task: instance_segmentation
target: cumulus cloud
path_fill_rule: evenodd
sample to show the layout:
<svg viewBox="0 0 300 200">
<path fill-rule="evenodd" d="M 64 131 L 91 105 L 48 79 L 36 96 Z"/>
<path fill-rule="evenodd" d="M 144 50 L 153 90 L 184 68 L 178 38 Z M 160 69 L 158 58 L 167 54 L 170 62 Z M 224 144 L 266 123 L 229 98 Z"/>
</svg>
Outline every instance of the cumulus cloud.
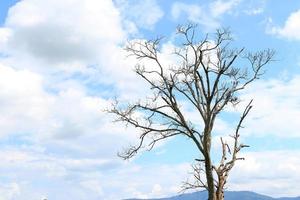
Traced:
<svg viewBox="0 0 300 200">
<path fill-rule="evenodd" d="M 47 92 L 42 76 L 26 70 L 17 70 L 0 64 L 0 86 L 1 90 L 0 95 L 0 107 L 2 111 L 0 115 L 2 128 L 0 134 L 2 138 L 17 138 L 22 142 L 26 142 L 45 145 L 50 150 L 60 149 L 60 152 L 69 153 L 73 152 L 79 155 L 97 155 L 103 158 L 115 159 L 115 155 L 119 149 L 130 141 L 134 140 L 136 131 L 130 128 L 126 129 L 111 124 L 112 118 L 102 111 L 109 106 L 110 102 L 98 96 L 89 96 L 84 91 L 74 88 L 66 88 L 56 93 Z"/>
<path fill-rule="evenodd" d="M 114 93 L 119 96 L 132 99 L 137 92 L 137 88 L 144 92 L 142 84 L 138 84 L 132 71 L 135 60 L 125 61 L 125 55 L 120 44 L 124 40 L 125 32 L 122 28 L 120 16 L 112 1 L 107 0 L 101 2 L 92 0 L 82 1 L 71 0 L 67 1 L 45 1 L 25 0 L 18 3 L 10 9 L 4 26 L 0 30 L 1 51 L 9 55 L 8 58 L 1 58 L 1 70 L 0 92 L 1 99 L 0 106 L 3 110 L 1 123 L 2 127 L 1 136 L 5 138 L 17 138 L 23 142 L 42 143 L 52 150 L 57 149 L 64 152 L 72 151 L 81 154 L 92 152 L 101 156 L 108 157 L 115 155 L 117 150 L 124 144 L 130 140 L 135 131 L 131 129 L 125 129 L 111 124 L 111 118 L 101 111 L 109 106 L 109 101 L 99 96 L 89 95 L 90 90 L 87 86 L 94 84 L 98 87 L 108 87 L 110 98 L 113 96 L 112 91 L 116 87 L 121 93 Z M 96 89 L 99 94 L 105 96 L 105 89 Z M 40 70 L 36 68 L 54 68 L 54 70 Z M 153 23 L 158 19 L 150 19 L 149 23 Z M 95 61 L 96 65 L 91 67 L 88 65 Z M 77 70 L 85 75 L 76 74 Z M 88 143 L 90 148 L 85 148 Z M 151 0 L 148 5 L 152 5 Z"/>
<path fill-rule="evenodd" d="M 6 28 L 0 27 L 0 51 L 4 49 L 8 40 L 11 35 L 11 30 L 8 28 Z"/>
<path fill-rule="evenodd" d="M 98 171 L 98 167 L 102 165 L 102 160 L 91 160 L 88 162 L 83 162 L 79 159 L 71 159 L 59 158 L 42 153 L 32 152 L 21 148 L 17 150 L 4 150 L 5 156 L 14 156 L 20 154 L 25 158 L 23 159 L 17 159 L 11 158 L 9 161 L 5 159 L 1 168 L 1 171 L 6 173 L 5 177 L 10 180 L 15 180 L 18 186 L 18 190 L 14 192 L 14 196 L 8 197 L 7 200 L 18 198 L 19 199 L 40 199 L 43 197 L 54 199 L 65 198 L 70 197 L 74 199 L 88 197 L 91 199 L 97 199 L 97 197 L 101 196 L 101 187 L 95 182 L 101 180 L 99 175 L 95 174 L 92 178 L 86 175 L 89 173 L 82 173 L 87 168 L 94 173 Z M 6 187 L 6 192 L 11 191 L 11 188 Z M 78 165 L 82 162 L 82 166 Z M 64 192 L 62 191 L 68 191 L 68 193 Z"/>
<path fill-rule="evenodd" d="M 290 15 L 285 22 L 283 26 L 276 26 L 272 24 L 272 20 L 271 23 L 270 21 L 267 27 L 267 33 L 279 36 L 279 37 L 286 38 L 292 40 L 300 40 L 300 10 L 297 11 L 290 14 Z"/>
<path fill-rule="evenodd" d="M 111 96 L 115 96 L 120 93 L 129 96 L 136 94 L 141 87 L 136 82 L 136 77 L 132 70 L 136 62 L 134 59 L 126 59 L 127 54 L 123 50 L 124 42 L 130 31 L 126 29 L 124 22 L 125 15 L 131 13 L 125 7 L 123 12 L 121 8 L 117 8 L 112 0 L 98 1 L 94 0 L 80 1 L 76 0 L 62 1 L 45 1 L 28 0 L 19 2 L 10 9 L 7 17 L 4 26 L 0 28 L 0 52 L 5 56 L 1 58 L 2 63 L 17 68 L 30 70 L 45 76 L 48 82 L 55 82 L 55 86 L 70 84 L 73 75 L 81 78 L 81 83 L 75 85 L 94 85 L 108 87 L 114 92 Z M 162 15 L 162 12 L 155 2 L 151 1 L 142 4 L 135 2 L 130 8 L 136 7 L 137 11 L 142 15 L 135 19 L 129 19 L 141 24 L 149 27 L 155 24 Z M 148 12 L 150 15 L 143 15 Z"/>
<path fill-rule="evenodd" d="M 46 197 L 49 199 L 64 199 L 68 197 L 74 199 L 82 199 L 86 198 L 93 199 L 103 199 L 108 200 L 121 199 L 135 197 L 159 197 L 174 194 L 174 187 L 180 185 L 186 174 L 189 164 L 165 165 L 159 165 L 151 164 L 146 166 L 142 166 L 131 163 L 119 163 L 118 165 L 106 167 L 109 161 L 96 158 L 92 159 L 67 158 L 63 155 L 58 156 L 43 151 L 39 152 L 34 151 L 26 147 L 22 147 L 17 149 L 10 147 L 2 150 L 0 156 L 4 158 L 0 167 L 1 172 L 5 173 L 5 178 L 14 181 L 5 185 L 0 184 L 0 194 L 5 194 L 1 196 L 5 200 L 11 200 L 17 198 L 22 200 L 34 198 L 39 199 Z"/>
<path fill-rule="evenodd" d="M 246 190 L 255 191 L 259 193 L 268 195 L 276 197 L 289 196 L 295 196 L 299 195 L 300 188 L 298 183 L 300 180 L 300 174 L 298 170 L 297 170 L 300 165 L 300 160 L 298 159 L 300 155 L 300 151 L 263 151 L 261 152 L 254 152 L 244 153 L 243 155 L 246 159 L 243 161 L 239 161 L 233 170 L 232 175 L 229 182 L 229 187 L 233 190 Z"/>
<path fill-rule="evenodd" d="M 98 1 L 92 0 L 80 1 L 76 0 L 64 1 L 47 1 L 28 0 L 19 2 L 9 10 L 8 16 L 5 22 L 5 27 L 11 30 L 10 37 L 6 38 L 8 47 L 7 51 L 13 54 L 22 54 L 26 53 L 30 56 L 52 64 L 70 63 L 83 62 L 89 64 L 93 64 L 99 54 L 105 50 L 107 46 L 121 42 L 124 38 L 125 34 L 122 29 L 119 13 L 110 0 Z"/>
<path fill-rule="evenodd" d="M 40 124 L 41 122 L 48 114 L 47 108 L 52 101 L 51 96 L 44 92 L 42 85 L 42 77 L 34 73 L 27 70 L 16 70 L 4 65 L 0 65 L 0 83 L 1 93 L 0 91 L 1 100 L 0 105 L 2 110 L 1 119 L 1 136 L 4 136 L 10 133 L 20 133 L 30 131 L 34 126 L 34 124 Z"/>
</svg>

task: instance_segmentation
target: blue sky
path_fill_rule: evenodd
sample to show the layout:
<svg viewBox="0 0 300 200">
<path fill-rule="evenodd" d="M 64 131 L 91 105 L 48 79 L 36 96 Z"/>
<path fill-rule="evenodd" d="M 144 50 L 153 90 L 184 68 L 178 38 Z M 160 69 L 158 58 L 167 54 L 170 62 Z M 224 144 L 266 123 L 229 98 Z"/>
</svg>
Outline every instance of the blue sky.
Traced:
<svg viewBox="0 0 300 200">
<path fill-rule="evenodd" d="M 136 141 L 137 131 L 130 127 L 126 128 L 121 124 L 110 123 L 114 119 L 102 111 L 116 97 L 123 101 L 134 101 L 148 94 L 147 86 L 132 71 L 136 61 L 132 58 L 127 58 L 123 48 L 126 41 L 136 38 L 153 38 L 159 35 L 167 36 L 163 41 L 161 53 L 165 63 L 172 62 L 171 51 L 175 44 L 174 32 L 177 25 L 189 22 L 198 23 L 199 35 L 213 33 L 215 29 L 229 26 L 235 39 L 234 46 L 246 48 L 253 51 L 271 48 L 276 50 L 276 61 L 270 64 L 264 77 L 241 93 L 243 100 L 254 98 L 254 107 L 245 124 L 241 140 L 252 147 L 242 152 L 246 160 L 238 163 L 232 172 L 228 186 L 229 190 L 249 190 L 273 196 L 298 196 L 300 189 L 300 136 L 298 118 L 300 114 L 300 1 L 250 0 L 175 1 L 167 0 L 100 0 L 24 0 L 20 1 L 0 0 L 0 148 L 0 200 L 39 200 L 46 197 L 50 200 L 74 199 L 75 200 L 95 199 L 115 200 L 133 197 L 151 198 L 174 195 L 180 190 L 181 181 L 187 179 L 190 163 L 197 154 L 191 143 L 184 138 L 175 138 L 160 144 L 150 152 L 142 152 L 128 162 L 123 161 L 115 155 L 127 145 Z M 219 151 L 218 139 L 221 136 L 225 137 L 231 131 L 239 109 L 232 110 L 216 121 L 213 151 Z M 189 110 L 187 113 L 193 120 L 194 112 Z"/>
</svg>

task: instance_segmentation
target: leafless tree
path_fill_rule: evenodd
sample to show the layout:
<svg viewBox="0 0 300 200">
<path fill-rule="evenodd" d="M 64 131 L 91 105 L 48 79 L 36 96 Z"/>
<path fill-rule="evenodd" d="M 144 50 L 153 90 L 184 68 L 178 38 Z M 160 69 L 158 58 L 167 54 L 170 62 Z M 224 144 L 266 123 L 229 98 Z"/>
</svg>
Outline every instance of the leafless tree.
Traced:
<svg viewBox="0 0 300 200">
<path fill-rule="evenodd" d="M 222 149 L 220 162 L 216 164 L 212 162 L 212 156 L 211 147 L 214 124 L 217 117 L 229 104 L 236 105 L 240 103 L 238 93 L 263 74 L 263 67 L 271 61 L 274 55 L 274 51 L 269 49 L 253 53 L 246 52 L 242 49 L 231 48 L 232 38 L 230 32 L 226 29 L 217 30 L 215 34 L 208 34 L 202 39 L 197 39 L 199 36 L 197 27 L 192 24 L 185 26 L 178 27 L 177 32 L 181 44 L 175 49 L 174 53 L 178 59 L 173 66 L 163 66 L 160 55 L 160 46 L 161 38 L 146 41 L 138 40 L 129 43 L 126 49 L 130 54 L 140 60 L 152 61 L 151 67 L 139 63 L 134 70 L 140 77 L 148 83 L 153 93 L 152 98 L 125 105 L 118 102 L 114 103 L 108 112 L 113 113 L 118 121 L 124 122 L 135 127 L 140 130 L 139 143 L 135 146 L 131 146 L 119 155 L 124 159 L 128 159 L 135 155 L 139 150 L 145 147 L 150 151 L 157 142 L 172 137 L 180 135 L 184 136 L 192 141 L 201 155 L 193 166 L 193 174 L 194 180 L 185 182 L 182 188 L 187 189 L 205 188 L 208 192 L 208 200 L 224 200 L 224 188 L 230 171 L 237 160 L 244 160 L 237 155 L 243 148 L 249 146 L 239 143 L 241 125 L 252 107 L 252 99 L 246 106 L 236 126 L 235 131 L 231 136 L 233 141 L 233 146 L 220 138 Z M 181 103 L 184 100 L 189 103 L 199 115 L 201 126 L 191 122 L 185 114 Z M 242 67 L 235 66 L 242 65 Z"/>
</svg>

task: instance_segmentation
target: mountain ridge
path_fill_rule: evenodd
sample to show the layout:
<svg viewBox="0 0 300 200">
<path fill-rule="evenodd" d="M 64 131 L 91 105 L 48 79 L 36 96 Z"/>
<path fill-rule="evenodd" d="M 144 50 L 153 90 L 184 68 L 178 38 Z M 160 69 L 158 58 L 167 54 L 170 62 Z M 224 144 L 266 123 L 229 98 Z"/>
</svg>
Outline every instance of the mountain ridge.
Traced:
<svg viewBox="0 0 300 200">
<path fill-rule="evenodd" d="M 264 195 L 249 191 L 226 191 L 225 194 L 225 200 L 300 200 L 300 196 L 296 197 L 284 197 L 276 198 L 265 195 Z M 159 198 L 143 199 L 134 198 L 128 199 L 123 199 L 126 200 L 207 200 L 207 192 L 205 191 L 197 191 L 199 192 L 187 193 L 186 193 L 170 197 Z"/>
</svg>

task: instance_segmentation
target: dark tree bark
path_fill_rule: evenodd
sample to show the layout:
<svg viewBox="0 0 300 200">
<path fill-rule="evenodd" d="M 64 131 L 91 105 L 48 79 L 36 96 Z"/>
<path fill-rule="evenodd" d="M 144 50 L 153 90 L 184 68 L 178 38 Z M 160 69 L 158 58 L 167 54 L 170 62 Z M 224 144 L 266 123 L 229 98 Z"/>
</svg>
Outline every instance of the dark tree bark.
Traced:
<svg viewBox="0 0 300 200">
<path fill-rule="evenodd" d="M 249 146 L 239 143 L 240 131 L 242 124 L 252 107 L 252 99 L 245 108 L 237 124 L 235 131 L 231 136 L 234 142 L 232 147 L 221 138 L 222 152 L 221 160 L 218 164 L 212 163 L 211 147 L 213 130 L 216 117 L 230 104 L 235 105 L 239 104 L 238 92 L 257 79 L 263 74 L 262 68 L 271 61 L 275 52 L 269 49 L 253 53 L 246 53 L 244 49 L 230 49 L 232 39 L 229 30 L 217 30 L 213 38 L 209 34 L 202 40 L 197 40 L 196 26 L 189 25 L 178 28 L 177 32 L 184 42 L 173 52 L 182 60 L 171 68 L 162 65 L 159 55 L 159 46 L 161 39 L 142 41 L 136 41 L 128 44 L 126 49 L 130 54 L 140 60 L 153 60 L 154 66 L 150 69 L 142 65 L 137 65 L 135 70 L 138 75 L 148 83 L 153 93 L 153 98 L 124 106 L 117 101 L 108 111 L 116 116 L 116 121 L 124 122 L 135 127 L 140 130 L 139 143 L 135 146 L 131 146 L 118 155 L 127 160 L 135 155 L 139 150 L 145 147 L 151 150 L 158 141 L 180 135 L 187 137 L 194 143 L 201 156 L 196 158 L 196 162 L 193 166 L 193 174 L 194 180 L 184 181 L 183 190 L 190 189 L 203 188 L 207 190 L 209 200 L 224 200 L 224 189 L 229 173 L 236 161 L 245 159 L 237 156 L 240 150 Z M 183 113 L 179 100 L 184 98 L 195 109 L 203 123 L 203 127 L 199 130 Z M 137 117 L 136 113 L 141 113 L 142 117 Z M 244 67 L 237 67 L 240 63 Z M 244 61 L 247 61 L 248 67 L 246 66 Z"/>
</svg>

